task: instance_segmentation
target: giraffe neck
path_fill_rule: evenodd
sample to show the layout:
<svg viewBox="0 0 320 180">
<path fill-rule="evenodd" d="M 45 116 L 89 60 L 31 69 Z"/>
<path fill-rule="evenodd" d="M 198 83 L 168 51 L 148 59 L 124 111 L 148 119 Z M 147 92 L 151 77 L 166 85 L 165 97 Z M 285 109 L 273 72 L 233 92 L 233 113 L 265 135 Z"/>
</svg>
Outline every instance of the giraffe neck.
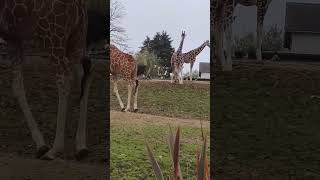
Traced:
<svg viewBox="0 0 320 180">
<path fill-rule="evenodd" d="M 201 51 L 206 47 L 206 43 L 203 43 L 201 46 L 193 50 L 192 50 L 197 57 L 198 53 L 199 55 Z"/>
<path fill-rule="evenodd" d="M 182 58 L 181 58 L 184 63 L 192 63 L 196 60 L 196 56 L 205 48 L 206 44 L 206 42 L 204 43 L 199 47 L 190 51 L 186 53 L 182 54 Z"/>
<path fill-rule="evenodd" d="M 182 37 L 179 47 L 177 51 L 177 54 L 181 54 L 182 52 L 183 45 L 184 41 L 184 37 Z"/>
</svg>

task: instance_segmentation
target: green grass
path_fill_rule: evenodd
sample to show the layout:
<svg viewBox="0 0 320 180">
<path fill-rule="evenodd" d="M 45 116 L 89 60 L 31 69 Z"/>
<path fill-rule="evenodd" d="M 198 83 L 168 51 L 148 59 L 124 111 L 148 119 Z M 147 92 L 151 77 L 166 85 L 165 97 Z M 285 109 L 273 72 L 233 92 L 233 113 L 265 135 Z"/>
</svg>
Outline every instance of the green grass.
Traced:
<svg viewBox="0 0 320 180">
<path fill-rule="evenodd" d="M 167 177 L 171 168 L 170 157 L 167 141 L 169 126 L 157 125 L 152 126 L 148 125 L 134 126 L 134 127 L 123 124 L 121 126 L 111 123 L 111 175 L 112 179 L 119 179 L 123 178 L 132 180 L 137 179 L 155 179 L 152 168 L 147 155 L 145 140 L 147 139 L 159 164 Z M 183 85 L 173 85 L 168 82 L 140 81 L 139 96 L 138 98 L 139 112 L 149 114 L 172 117 L 199 119 L 209 120 L 210 108 L 210 97 L 209 84 L 194 84 L 186 83 Z M 196 149 L 201 147 L 201 132 L 200 128 L 184 127 L 183 125 L 181 128 L 181 166 L 184 179 L 195 179 L 194 173 L 196 158 Z M 120 96 L 126 105 L 127 99 L 127 86 L 123 81 L 118 84 Z M 116 110 L 120 109 L 119 104 L 111 87 L 110 91 L 111 109 Z M 208 128 L 204 130 L 209 131 Z"/>
<path fill-rule="evenodd" d="M 155 179 L 151 165 L 147 155 L 145 140 L 146 138 L 150 146 L 153 150 L 154 155 L 158 161 L 161 168 L 164 172 L 164 174 L 167 178 L 171 167 L 168 145 L 167 144 L 168 126 L 137 126 L 133 127 L 125 126 L 115 126 L 111 125 L 111 175 L 112 179 L 119 179 L 123 178 L 132 180 L 137 179 Z M 199 128 L 181 127 L 181 151 L 180 153 L 182 173 L 185 179 L 194 179 L 194 173 L 196 158 L 196 149 L 201 147 L 201 131 Z"/>
<path fill-rule="evenodd" d="M 213 165 L 215 170 L 217 179 L 247 177 L 254 175 L 260 176 L 256 179 L 267 179 L 274 178 L 287 179 L 291 175 L 295 177 L 319 177 L 320 150 L 320 99 L 310 99 L 310 95 L 319 95 L 320 83 L 320 79 L 319 72 L 294 69 L 264 68 L 260 67 L 250 68 L 244 65 L 236 66 L 235 72 L 218 75 L 214 84 L 215 89 L 213 99 L 215 99 L 214 114 L 215 123 L 213 123 L 212 137 L 214 140 L 214 154 L 216 158 Z"/>
<path fill-rule="evenodd" d="M 141 81 L 140 84 L 138 101 L 139 111 L 140 113 L 144 113 L 164 116 L 175 117 L 190 118 L 205 119 L 209 120 L 210 108 L 210 95 L 209 84 L 193 84 L 173 85 L 168 82 L 159 82 Z M 126 104 L 127 94 L 127 85 L 123 82 L 119 82 L 119 92 L 123 102 Z M 111 105 L 111 109 L 117 110 L 121 109 L 119 105 L 111 86 L 110 93 Z"/>
</svg>

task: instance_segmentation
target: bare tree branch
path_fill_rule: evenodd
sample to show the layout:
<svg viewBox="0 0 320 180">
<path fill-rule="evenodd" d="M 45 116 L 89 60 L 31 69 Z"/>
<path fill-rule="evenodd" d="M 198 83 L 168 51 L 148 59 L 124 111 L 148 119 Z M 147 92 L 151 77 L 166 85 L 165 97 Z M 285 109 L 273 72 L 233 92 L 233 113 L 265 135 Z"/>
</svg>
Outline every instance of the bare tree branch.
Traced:
<svg viewBox="0 0 320 180">
<path fill-rule="evenodd" d="M 126 15 L 124 6 L 118 1 L 117 0 L 113 0 L 111 3 L 110 16 L 110 41 L 115 44 L 119 46 L 122 50 L 125 50 L 129 48 L 127 44 L 128 38 L 125 30 L 121 25 L 121 19 Z"/>
</svg>

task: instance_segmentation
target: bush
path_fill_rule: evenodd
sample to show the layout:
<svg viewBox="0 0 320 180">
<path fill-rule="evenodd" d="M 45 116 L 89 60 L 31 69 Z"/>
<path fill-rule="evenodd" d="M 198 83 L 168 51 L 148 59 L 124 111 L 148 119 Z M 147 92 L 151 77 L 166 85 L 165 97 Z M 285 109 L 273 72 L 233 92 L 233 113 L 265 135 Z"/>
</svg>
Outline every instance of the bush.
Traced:
<svg viewBox="0 0 320 180">
<path fill-rule="evenodd" d="M 277 51 L 281 50 L 283 44 L 282 31 L 276 24 L 272 26 L 271 26 L 268 31 L 264 33 L 262 44 L 262 47 L 263 51 Z"/>
<path fill-rule="evenodd" d="M 249 59 L 256 59 L 256 46 L 252 45 L 250 45 L 247 49 L 248 60 Z"/>
<path fill-rule="evenodd" d="M 153 77 L 157 76 L 157 69 L 155 68 L 159 61 L 159 59 L 155 54 L 150 52 L 146 50 L 143 51 L 138 53 L 137 52 L 136 56 L 135 56 L 138 62 L 138 64 L 146 66 L 146 69 L 144 75 L 147 77 Z"/>
<path fill-rule="evenodd" d="M 243 37 L 240 38 L 238 37 L 235 38 L 235 43 L 233 46 L 234 50 L 235 49 L 234 53 L 236 58 L 241 58 L 247 55 L 248 55 L 248 58 L 253 58 L 256 56 L 255 53 L 255 38 L 254 33 L 249 33 Z"/>
</svg>

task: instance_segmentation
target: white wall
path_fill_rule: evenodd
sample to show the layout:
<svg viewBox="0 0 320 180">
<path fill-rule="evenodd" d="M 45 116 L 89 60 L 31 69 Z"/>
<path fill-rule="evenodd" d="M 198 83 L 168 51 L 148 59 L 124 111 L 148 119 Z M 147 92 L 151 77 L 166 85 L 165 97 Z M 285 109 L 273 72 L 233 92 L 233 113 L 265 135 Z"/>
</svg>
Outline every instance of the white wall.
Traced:
<svg viewBox="0 0 320 180">
<path fill-rule="evenodd" d="M 320 54 L 320 34 L 304 33 L 293 33 L 292 36 L 292 42 L 291 51 L 295 53 L 308 54 Z"/>
<path fill-rule="evenodd" d="M 210 73 L 201 73 L 201 77 L 199 78 L 204 79 L 210 79 Z"/>
</svg>

